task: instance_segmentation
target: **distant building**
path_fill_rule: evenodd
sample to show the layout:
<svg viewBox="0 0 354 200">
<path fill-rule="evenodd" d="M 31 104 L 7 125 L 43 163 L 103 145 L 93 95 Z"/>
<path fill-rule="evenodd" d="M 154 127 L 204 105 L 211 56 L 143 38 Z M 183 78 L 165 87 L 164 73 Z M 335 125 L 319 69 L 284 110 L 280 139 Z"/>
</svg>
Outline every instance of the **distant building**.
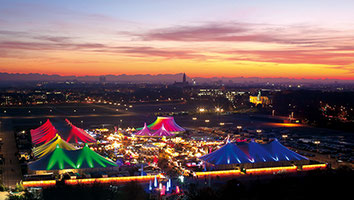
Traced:
<svg viewBox="0 0 354 200">
<path fill-rule="evenodd" d="M 223 89 L 216 89 L 210 88 L 212 89 L 207 88 L 205 89 L 203 88 L 199 90 L 198 95 L 199 96 L 222 96 L 224 94 L 222 90 Z"/>
<path fill-rule="evenodd" d="M 262 106 L 269 105 L 271 103 L 268 97 L 264 96 L 261 95 L 261 91 L 259 91 L 257 96 L 251 96 L 249 97 L 249 101 L 257 106 L 257 105 L 261 104 Z"/>
<path fill-rule="evenodd" d="M 187 80 L 186 74 L 184 72 L 183 75 L 182 82 L 175 82 L 173 85 L 181 87 L 188 86 L 189 84 Z"/>
</svg>

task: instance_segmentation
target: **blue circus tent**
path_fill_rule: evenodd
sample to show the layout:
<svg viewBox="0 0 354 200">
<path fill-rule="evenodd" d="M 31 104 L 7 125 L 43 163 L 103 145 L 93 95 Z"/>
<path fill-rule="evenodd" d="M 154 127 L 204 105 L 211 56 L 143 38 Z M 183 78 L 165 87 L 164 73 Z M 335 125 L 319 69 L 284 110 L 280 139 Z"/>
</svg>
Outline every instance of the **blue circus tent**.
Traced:
<svg viewBox="0 0 354 200">
<path fill-rule="evenodd" d="M 271 162 L 275 161 L 275 160 L 270 153 L 259 144 L 253 141 L 252 141 L 248 143 L 242 143 L 238 145 L 241 150 L 248 156 L 252 163 L 267 162 Z"/>
<path fill-rule="evenodd" d="M 266 144 L 259 144 L 253 141 L 246 143 L 237 143 L 237 145 L 232 143 L 228 143 L 217 150 L 213 152 L 206 155 L 200 157 L 199 159 L 211 164 L 216 165 L 239 164 L 254 163 L 264 163 L 284 161 L 293 161 L 308 160 L 307 158 L 296 153 L 290 150 L 281 144 L 276 140 L 275 140 L 270 143 Z"/>
<path fill-rule="evenodd" d="M 235 144 L 231 143 L 227 143 L 227 144 L 223 146 L 219 149 L 213 152 L 203 156 L 199 158 L 206 162 L 216 165 L 235 164 L 247 163 L 251 163 L 246 154 L 241 151 Z"/>
<path fill-rule="evenodd" d="M 290 150 L 281 144 L 281 142 L 280 144 L 276 138 L 275 140 L 268 144 L 263 145 L 266 150 L 272 155 L 276 162 L 277 161 L 292 161 L 303 160 L 307 160 L 309 159 L 295 152 Z"/>
</svg>

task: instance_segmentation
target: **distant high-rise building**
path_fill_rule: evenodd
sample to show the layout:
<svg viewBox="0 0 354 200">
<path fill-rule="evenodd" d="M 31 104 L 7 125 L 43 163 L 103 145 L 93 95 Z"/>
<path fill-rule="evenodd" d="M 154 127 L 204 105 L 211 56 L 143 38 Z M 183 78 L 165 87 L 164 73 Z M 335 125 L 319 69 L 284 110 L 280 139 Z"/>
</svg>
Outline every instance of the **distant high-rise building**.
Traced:
<svg viewBox="0 0 354 200">
<path fill-rule="evenodd" d="M 183 87 L 188 86 L 189 83 L 187 81 L 186 75 L 184 72 L 183 75 L 182 82 L 176 82 L 173 84 L 174 86 Z"/>
</svg>

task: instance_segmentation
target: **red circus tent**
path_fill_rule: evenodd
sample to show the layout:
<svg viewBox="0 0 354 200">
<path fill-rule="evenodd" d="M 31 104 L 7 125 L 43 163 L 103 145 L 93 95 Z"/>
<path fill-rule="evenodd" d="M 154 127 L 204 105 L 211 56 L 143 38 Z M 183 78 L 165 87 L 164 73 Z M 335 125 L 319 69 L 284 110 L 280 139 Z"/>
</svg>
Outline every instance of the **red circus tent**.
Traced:
<svg viewBox="0 0 354 200">
<path fill-rule="evenodd" d="M 149 128 L 153 130 L 157 130 L 161 128 L 162 126 L 163 125 L 167 131 L 172 132 L 181 132 L 186 130 L 184 129 L 178 125 L 175 121 L 173 117 L 164 117 L 158 116 L 157 118 L 152 124 L 148 125 Z"/>
<path fill-rule="evenodd" d="M 87 143 L 93 143 L 97 141 L 84 130 L 80 128 L 79 128 L 74 125 L 67 119 L 64 120 L 68 123 L 68 124 L 70 127 L 69 135 L 66 137 L 65 141 L 69 143 L 76 143 L 80 142 Z"/>
<path fill-rule="evenodd" d="M 32 139 L 32 143 L 37 145 L 46 143 L 55 137 L 58 132 L 57 130 L 50 121 L 49 118 L 46 122 L 36 129 L 31 129 L 30 132 Z"/>
<path fill-rule="evenodd" d="M 153 133 L 152 136 L 158 137 L 162 137 L 164 136 L 168 137 L 173 136 L 175 135 L 165 129 L 164 125 L 162 125 L 160 129 Z"/>
</svg>

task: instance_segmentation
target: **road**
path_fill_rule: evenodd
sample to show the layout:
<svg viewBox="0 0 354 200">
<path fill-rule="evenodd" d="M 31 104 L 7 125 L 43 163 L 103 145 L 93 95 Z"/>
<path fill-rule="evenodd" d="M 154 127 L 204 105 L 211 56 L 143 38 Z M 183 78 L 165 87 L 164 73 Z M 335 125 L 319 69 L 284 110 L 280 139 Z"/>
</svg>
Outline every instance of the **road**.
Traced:
<svg viewBox="0 0 354 200">
<path fill-rule="evenodd" d="M 2 166 L 2 182 L 7 186 L 13 187 L 18 183 L 21 181 L 21 170 L 20 166 L 19 161 L 15 154 L 17 151 L 16 143 L 12 125 L 12 122 L 9 120 L 1 120 L 0 123 L 0 137 L 2 138 L 3 142 L 0 153 L 3 155 L 4 159 L 4 163 Z"/>
<path fill-rule="evenodd" d="M 118 114 L 93 114 L 75 115 L 56 114 L 54 115 L 43 115 L 25 116 L 4 116 L 0 117 L 0 119 L 32 119 L 51 118 L 74 118 L 93 117 L 121 117 L 132 116 L 135 114 L 131 113 L 122 113 Z"/>
</svg>

